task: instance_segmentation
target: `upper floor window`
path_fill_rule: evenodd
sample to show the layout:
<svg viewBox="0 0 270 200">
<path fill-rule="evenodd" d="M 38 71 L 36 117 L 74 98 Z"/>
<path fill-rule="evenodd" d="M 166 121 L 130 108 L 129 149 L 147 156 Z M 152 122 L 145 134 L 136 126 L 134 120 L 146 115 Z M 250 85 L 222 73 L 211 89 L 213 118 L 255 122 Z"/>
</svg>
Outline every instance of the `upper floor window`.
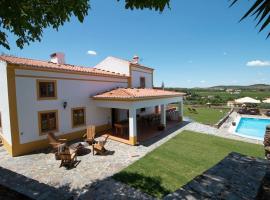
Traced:
<svg viewBox="0 0 270 200">
<path fill-rule="evenodd" d="M 140 88 L 145 88 L 145 77 L 140 77 Z"/>
<path fill-rule="evenodd" d="M 39 121 L 40 135 L 46 134 L 47 133 L 51 131 L 54 131 L 52 132 L 58 131 L 58 111 L 56 110 L 54 111 L 49 111 L 39 112 Z"/>
<path fill-rule="evenodd" d="M 39 80 L 37 81 L 38 95 L 38 99 L 41 100 L 45 100 L 56 99 L 57 97 L 57 85 L 56 81 L 52 80 Z"/>
<path fill-rule="evenodd" d="M 75 108 L 73 109 L 72 110 L 72 126 L 75 127 L 80 126 L 84 126 L 86 124 L 85 109 L 86 108 Z"/>
</svg>

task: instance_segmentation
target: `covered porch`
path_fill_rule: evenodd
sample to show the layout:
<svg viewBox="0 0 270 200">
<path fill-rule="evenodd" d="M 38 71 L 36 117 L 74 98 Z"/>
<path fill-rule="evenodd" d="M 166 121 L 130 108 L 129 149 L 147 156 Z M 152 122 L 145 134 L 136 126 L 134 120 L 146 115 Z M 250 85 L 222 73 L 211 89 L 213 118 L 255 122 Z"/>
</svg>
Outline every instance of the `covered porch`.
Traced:
<svg viewBox="0 0 270 200">
<path fill-rule="evenodd" d="M 106 132 L 111 139 L 131 145 L 135 145 L 161 134 L 165 130 L 179 124 L 183 118 L 183 94 L 174 92 L 152 89 L 120 89 L 122 88 L 94 96 L 95 104 L 99 107 L 111 109 L 112 115 L 110 120 L 111 124 L 111 128 L 109 132 Z M 126 118 L 116 121 L 114 116 L 116 111 L 121 111 L 122 115 L 126 115 Z M 174 108 L 169 108 L 167 105 L 174 103 Z"/>
</svg>

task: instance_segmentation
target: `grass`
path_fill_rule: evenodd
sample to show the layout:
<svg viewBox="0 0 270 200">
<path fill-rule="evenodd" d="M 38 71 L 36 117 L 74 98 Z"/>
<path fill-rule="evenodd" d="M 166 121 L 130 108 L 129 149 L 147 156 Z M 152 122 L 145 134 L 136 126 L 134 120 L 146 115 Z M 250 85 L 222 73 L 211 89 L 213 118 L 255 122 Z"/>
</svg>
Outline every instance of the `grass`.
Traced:
<svg viewBox="0 0 270 200">
<path fill-rule="evenodd" d="M 155 197 L 160 198 L 167 194 L 175 191 L 198 175 L 216 164 L 231 152 L 238 152 L 242 154 L 258 157 L 264 157 L 263 145 L 259 145 L 236 141 L 222 138 L 188 131 L 184 131 L 164 144 L 148 154 L 144 157 L 114 176 L 114 179 L 123 182 L 141 190 Z"/>
<path fill-rule="evenodd" d="M 205 108 L 196 108 L 197 112 L 198 113 L 191 112 L 188 110 L 188 106 L 185 106 L 184 109 L 184 116 L 187 117 L 188 117 L 197 122 L 201 122 L 200 123 L 213 125 L 217 123 L 220 119 L 226 115 L 229 110 L 230 109 L 223 109 Z"/>
</svg>

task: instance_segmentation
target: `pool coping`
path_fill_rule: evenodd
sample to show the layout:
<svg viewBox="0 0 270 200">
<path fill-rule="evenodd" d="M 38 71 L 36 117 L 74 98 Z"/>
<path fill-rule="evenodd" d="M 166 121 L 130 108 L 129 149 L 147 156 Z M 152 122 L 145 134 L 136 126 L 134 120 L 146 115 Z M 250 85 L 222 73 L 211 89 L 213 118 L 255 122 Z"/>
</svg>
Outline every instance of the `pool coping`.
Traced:
<svg viewBox="0 0 270 200">
<path fill-rule="evenodd" d="M 242 137 L 256 140 L 262 141 L 265 139 L 262 137 L 263 138 L 259 137 L 249 136 L 237 133 L 236 130 L 241 119 L 242 118 L 261 119 L 265 119 L 270 120 L 270 118 L 269 117 L 261 116 L 245 115 L 241 115 L 239 113 L 234 121 L 236 124 L 235 126 L 231 125 L 230 129 L 229 127 L 229 132 L 230 132 L 235 135 Z"/>
</svg>

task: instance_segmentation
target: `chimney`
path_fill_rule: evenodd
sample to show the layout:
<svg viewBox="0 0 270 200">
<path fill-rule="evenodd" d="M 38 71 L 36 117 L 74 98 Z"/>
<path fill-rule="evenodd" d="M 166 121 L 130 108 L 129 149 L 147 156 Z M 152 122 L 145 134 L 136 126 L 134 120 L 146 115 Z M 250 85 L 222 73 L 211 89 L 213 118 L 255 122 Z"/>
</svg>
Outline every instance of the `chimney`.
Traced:
<svg viewBox="0 0 270 200">
<path fill-rule="evenodd" d="M 65 57 L 64 53 L 58 52 L 56 53 L 54 53 L 50 55 L 51 59 L 49 60 L 53 63 L 60 64 L 65 64 Z"/>
<path fill-rule="evenodd" d="M 139 62 L 139 56 L 135 55 L 134 56 L 132 60 L 133 65 L 134 64 L 138 64 Z"/>
</svg>

